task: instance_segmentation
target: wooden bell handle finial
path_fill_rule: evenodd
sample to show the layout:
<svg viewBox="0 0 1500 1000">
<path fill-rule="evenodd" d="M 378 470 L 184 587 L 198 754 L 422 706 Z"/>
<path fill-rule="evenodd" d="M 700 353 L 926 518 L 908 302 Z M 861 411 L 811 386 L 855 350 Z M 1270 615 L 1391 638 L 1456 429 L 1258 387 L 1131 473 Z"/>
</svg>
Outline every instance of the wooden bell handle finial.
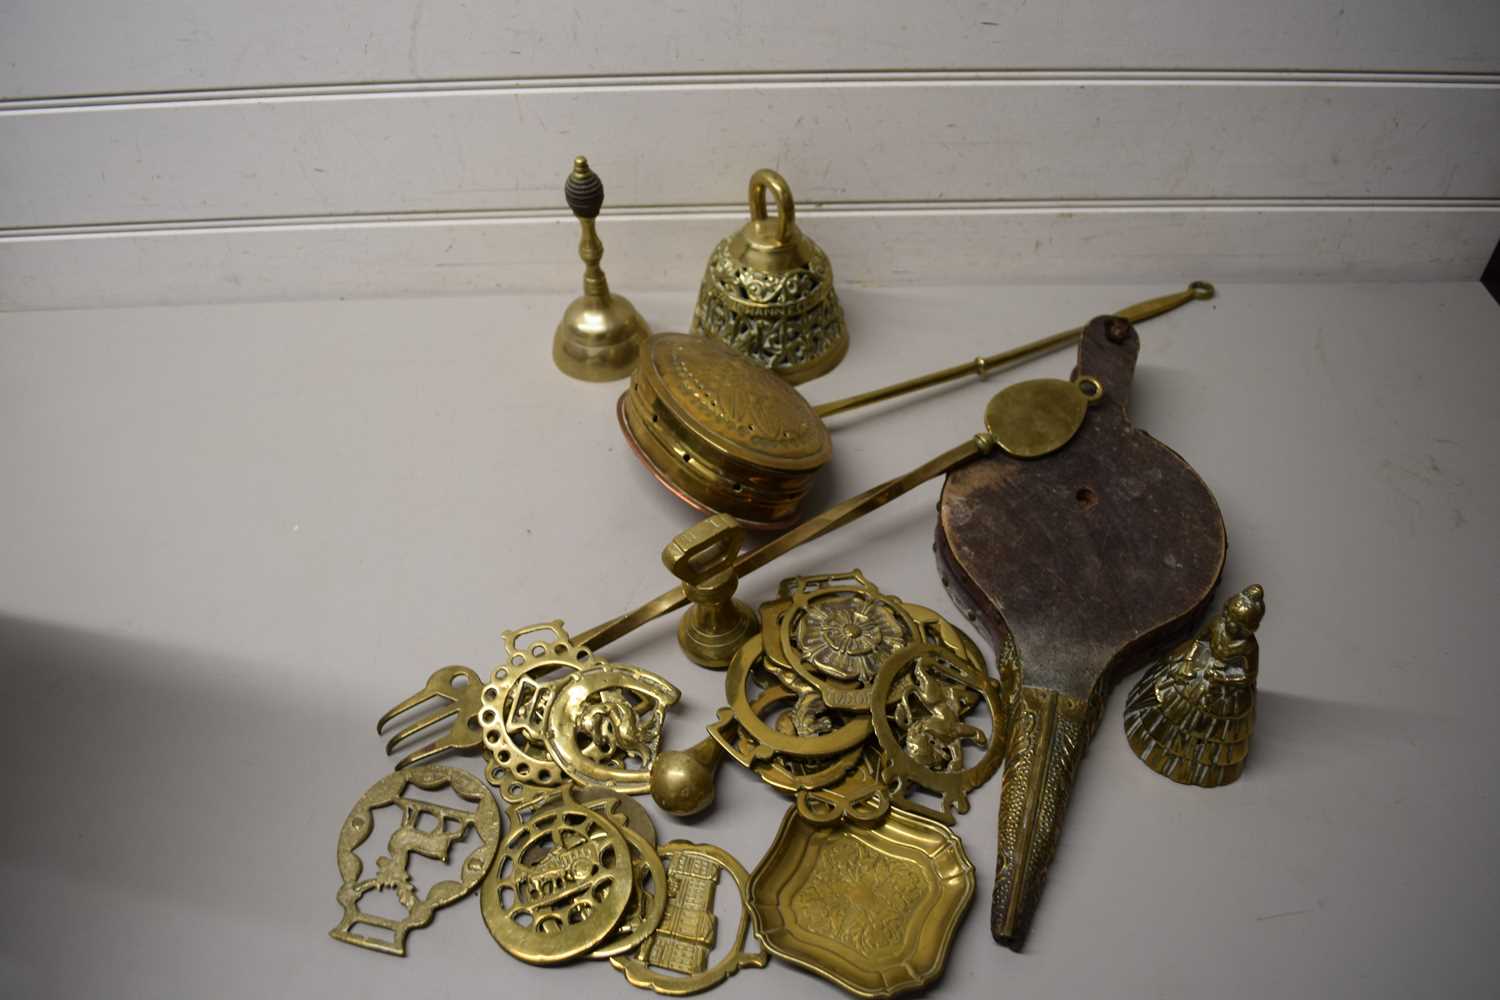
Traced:
<svg viewBox="0 0 1500 1000">
<path fill-rule="evenodd" d="M 595 219 L 599 214 L 604 198 L 604 191 L 602 182 L 589 166 L 586 157 L 580 155 L 575 158 L 573 169 L 566 181 L 564 193 L 566 201 L 574 215 L 580 219 Z"/>
</svg>

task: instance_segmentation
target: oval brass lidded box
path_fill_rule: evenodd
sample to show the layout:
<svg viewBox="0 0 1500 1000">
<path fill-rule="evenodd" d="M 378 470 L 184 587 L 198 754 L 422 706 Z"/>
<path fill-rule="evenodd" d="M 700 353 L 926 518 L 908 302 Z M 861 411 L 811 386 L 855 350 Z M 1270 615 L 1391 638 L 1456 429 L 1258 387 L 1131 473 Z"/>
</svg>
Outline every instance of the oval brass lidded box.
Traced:
<svg viewBox="0 0 1500 1000">
<path fill-rule="evenodd" d="M 817 472 L 831 459 L 831 435 L 810 405 L 790 385 L 767 370 L 744 363 L 731 349 L 709 338 L 679 334 L 661 334 L 647 340 L 629 387 L 619 400 L 618 416 L 628 442 L 662 485 L 698 510 L 729 513 L 751 528 L 782 528 L 796 521 L 798 506 Z"/>
<path fill-rule="evenodd" d="M 785 179 L 773 169 L 756 170 L 749 184 L 749 221 L 736 233 L 718 244 L 710 257 L 694 311 L 690 333 L 713 337 L 795 385 L 826 373 L 839 363 L 847 351 L 848 338 L 842 309 L 835 293 L 830 259 L 796 225 L 794 200 Z M 767 216 L 766 195 L 768 189 L 777 204 L 778 216 Z"/>
</svg>

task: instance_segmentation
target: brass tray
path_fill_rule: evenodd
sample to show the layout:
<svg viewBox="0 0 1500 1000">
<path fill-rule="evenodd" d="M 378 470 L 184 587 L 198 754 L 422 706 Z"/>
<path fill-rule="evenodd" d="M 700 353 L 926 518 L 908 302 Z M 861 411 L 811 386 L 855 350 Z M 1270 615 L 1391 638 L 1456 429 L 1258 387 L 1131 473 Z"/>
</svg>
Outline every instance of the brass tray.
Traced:
<svg viewBox="0 0 1500 1000">
<path fill-rule="evenodd" d="M 750 903 L 768 951 L 829 979 L 858 996 L 891 997 L 927 986 L 941 975 L 954 933 L 974 894 L 976 874 L 958 838 L 943 825 L 894 809 L 873 828 L 847 823 L 819 827 L 804 821 L 794 808 L 788 810 L 775 841 L 751 878 Z"/>
</svg>

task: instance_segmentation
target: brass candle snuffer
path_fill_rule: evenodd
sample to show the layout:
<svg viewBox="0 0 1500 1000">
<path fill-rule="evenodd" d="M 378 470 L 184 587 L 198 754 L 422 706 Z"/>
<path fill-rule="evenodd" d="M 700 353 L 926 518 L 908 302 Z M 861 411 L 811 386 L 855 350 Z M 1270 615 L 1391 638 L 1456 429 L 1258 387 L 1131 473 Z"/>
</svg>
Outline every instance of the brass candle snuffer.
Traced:
<svg viewBox="0 0 1500 1000">
<path fill-rule="evenodd" d="M 848 338 L 843 312 L 834 289 L 832 269 L 827 256 L 796 224 L 794 199 L 786 180 L 774 170 L 762 169 L 753 173 L 749 185 L 749 221 L 737 232 L 719 243 L 709 257 L 689 332 L 717 339 L 759 366 L 795 384 L 820 376 L 835 368 L 847 352 Z M 767 217 L 766 191 L 771 192 L 779 212 L 775 219 Z"/>
<path fill-rule="evenodd" d="M 582 295 L 569 303 L 554 334 L 553 356 L 556 366 L 568 376 L 587 381 L 609 381 L 624 377 L 635 367 L 642 345 L 651 331 L 629 300 L 611 291 L 599 263 L 604 251 L 594 226 L 605 196 L 602 183 L 583 156 L 578 156 L 565 185 L 565 199 L 581 226 L 579 254 L 585 266 Z"/>
<path fill-rule="evenodd" d="M 750 529 L 779 530 L 793 524 L 815 476 L 832 456 L 832 438 L 822 418 L 972 375 L 983 377 L 998 370 L 1078 342 L 1084 328 L 1077 327 L 1013 348 L 878 389 L 814 406 L 783 380 L 712 339 L 678 334 L 660 334 L 647 341 L 629 387 L 616 406 L 621 429 L 640 461 L 664 487 L 690 505 L 707 513 L 726 512 Z M 1147 300 L 1124 308 L 1117 314 L 1135 324 L 1214 295 L 1213 285 L 1198 280 L 1180 292 Z"/>
</svg>

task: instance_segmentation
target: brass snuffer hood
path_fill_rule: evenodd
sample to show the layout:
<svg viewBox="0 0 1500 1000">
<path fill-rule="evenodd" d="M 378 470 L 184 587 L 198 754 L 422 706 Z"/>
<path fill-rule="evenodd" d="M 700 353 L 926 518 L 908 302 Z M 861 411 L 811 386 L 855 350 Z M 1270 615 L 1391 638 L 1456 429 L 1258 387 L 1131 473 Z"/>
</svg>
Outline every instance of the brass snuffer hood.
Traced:
<svg viewBox="0 0 1500 1000">
<path fill-rule="evenodd" d="M 834 290 L 832 269 L 826 254 L 796 226 L 794 198 L 784 178 L 774 170 L 760 169 L 751 176 L 748 203 L 750 220 L 735 234 L 719 243 L 710 257 L 694 312 L 690 333 L 713 337 L 795 385 L 826 373 L 839 363 L 848 349 L 848 336 L 841 307 Z M 779 215 L 773 219 L 767 216 L 766 191 L 774 197 Z"/>
</svg>

